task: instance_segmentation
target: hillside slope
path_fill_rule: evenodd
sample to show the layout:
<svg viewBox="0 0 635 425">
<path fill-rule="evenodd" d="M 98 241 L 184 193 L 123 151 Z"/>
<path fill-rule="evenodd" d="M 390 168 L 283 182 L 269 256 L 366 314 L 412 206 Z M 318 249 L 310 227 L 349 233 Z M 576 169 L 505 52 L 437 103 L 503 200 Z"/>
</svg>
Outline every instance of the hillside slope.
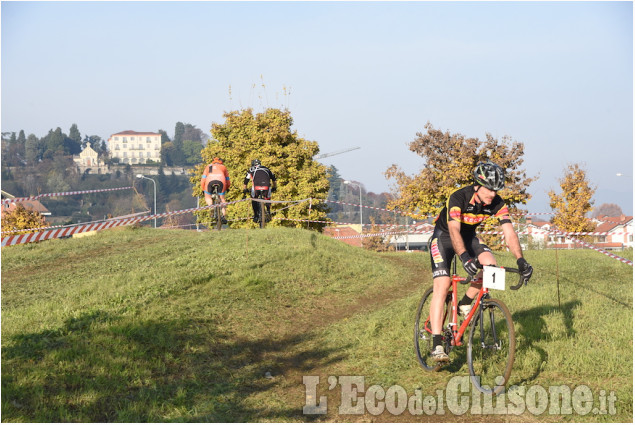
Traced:
<svg viewBox="0 0 635 425">
<path fill-rule="evenodd" d="M 189 417 L 186 413 L 195 406 L 203 419 L 250 420 L 254 413 L 236 411 L 273 360 L 277 368 L 296 367 L 305 362 L 318 361 L 325 353 L 301 348 L 313 330 L 411 293 L 416 284 L 403 282 L 403 265 L 423 269 L 424 257 L 401 258 L 380 255 L 349 246 L 313 232 L 291 229 L 240 230 L 202 233 L 128 228 L 102 232 L 93 237 L 13 247 L 2 251 L 3 419 L 38 421 L 142 421 Z M 204 400 L 192 401 L 192 392 L 204 395 Z"/>
<path fill-rule="evenodd" d="M 450 411 L 421 416 L 381 414 L 345 415 L 338 412 L 339 390 L 329 391 L 328 376 L 364 376 L 367 385 L 401 385 L 410 394 L 418 387 L 428 396 L 445 387 L 452 376 L 466 376 L 465 349 L 456 349 L 451 367 L 433 375 L 419 369 L 412 351 L 412 323 L 419 296 L 431 283 L 428 254 L 378 254 L 355 248 L 313 232 L 285 228 L 196 233 L 145 228 L 122 228 L 98 233 L 93 237 L 55 241 L 5 248 L 2 252 L 2 421 L 162 422 L 167 421 L 243 422 L 262 421 L 457 421 Z M 632 419 L 632 268 L 590 251 L 559 252 L 560 302 L 557 297 L 553 251 L 538 251 L 527 253 L 537 271 L 531 285 L 518 292 L 497 293 L 509 306 L 516 322 L 518 346 L 512 384 L 589 385 L 594 391 L 614 389 L 617 394 L 618 415 L 593 416 L 558 415 L 482 416 L 468 412 L 461 421 L 626 421 Z M 319 394 L 330 395 L 327 416 L 303 416 L 305 401 L 304 376 L 320 376 Z M 514 263 L 507 254 L 497 254 L 502 264 Z"/>
</svg>

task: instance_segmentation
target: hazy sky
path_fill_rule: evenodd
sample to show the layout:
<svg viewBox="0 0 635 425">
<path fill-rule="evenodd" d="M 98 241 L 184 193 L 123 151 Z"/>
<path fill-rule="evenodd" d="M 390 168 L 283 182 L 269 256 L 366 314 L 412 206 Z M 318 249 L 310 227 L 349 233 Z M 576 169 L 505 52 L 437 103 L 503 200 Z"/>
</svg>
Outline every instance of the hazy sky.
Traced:
<svg viewBox="0 0 635 425">
<path fill-rule="evenodd" d="M 176 121 L 191 123 L 209 134 L 212 122 L 223 122 L 222 112 L 240 108 L 289 107 L 299 135 L 319 143 L 322 154 L 360 145 L 358 150 L 321 160 L 338 168 L 342 177 L 363 182 L 370 192 L 388 191 L 391 184 L 382 173 L 394 162 L 412 175 L 423 167 L 423 160 L 406 147 L 429 120 L 436 128 L 479 138 L 508 136 L 525 144 L 525 169 L 540 178 L 531 186 L 530 212 L 549 212 L 547 192 L 557 186 L 568 163 L 583 163 L 597 189 L 595 203 L 617 202 L 627 214 L 633 214 L 633 7 L 631 2 L 107 2 L 1 2 L 1 54 L 2 132 L 23 130 L 41 137 L 59 126 L 66 134 L 75 122 L 83 136 L 96 134 L 105 139 L 120 130 L 153 131 L 164 129 L 172 137 Z"/>
</svg>

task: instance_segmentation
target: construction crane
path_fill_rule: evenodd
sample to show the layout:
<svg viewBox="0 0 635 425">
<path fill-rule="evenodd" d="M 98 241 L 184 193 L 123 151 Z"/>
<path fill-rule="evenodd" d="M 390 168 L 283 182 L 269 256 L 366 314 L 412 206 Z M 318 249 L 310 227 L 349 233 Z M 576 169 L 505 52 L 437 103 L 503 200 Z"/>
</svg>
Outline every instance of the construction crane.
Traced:
<svg viewBox="0 0 635 425">
<path fill-rule="evenodd" d="M 352 147 L 354 148 L 349 148 L 342 150 L 336 151 L 334 152 L 317 155 L 312 158 L 315 160 L 320 159 L 340 154 L 348 152 L 353 150 L 360 149 L 360 147 Z"/>
</svg>

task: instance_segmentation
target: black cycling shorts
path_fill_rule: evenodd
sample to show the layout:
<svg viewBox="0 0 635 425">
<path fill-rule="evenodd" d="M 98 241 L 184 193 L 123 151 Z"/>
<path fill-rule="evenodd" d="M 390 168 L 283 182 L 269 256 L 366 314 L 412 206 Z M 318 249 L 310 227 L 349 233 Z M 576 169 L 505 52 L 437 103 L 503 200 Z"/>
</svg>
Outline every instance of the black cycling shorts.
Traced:
<svg viewBox="0 0 635 425">
<path fill-rule="evenodd" d="M 220 195 L 224 195 L 224 186 L 222 182 L 218 180 L 213 180 L 208 183 L 207 189 L 206 193 L 212 195 L 214 192 L 214 188 L 216 188 L 217 194 Z"/>
<path fill-rule="evenodd" d="M 449 234 L 435 228 L 429 244 L 429 248 L 431 260 L 431 264 L 433 273 L 433 278 L 444 276 L 450 276 L 450 266 L 455 254 Z M 482 252 L 491 252 L 490 248 L 480 242 L 480 241 L 475 235 L 462 238 L 467 251 L 473 258 L 477 258 Z"/>
</svg>

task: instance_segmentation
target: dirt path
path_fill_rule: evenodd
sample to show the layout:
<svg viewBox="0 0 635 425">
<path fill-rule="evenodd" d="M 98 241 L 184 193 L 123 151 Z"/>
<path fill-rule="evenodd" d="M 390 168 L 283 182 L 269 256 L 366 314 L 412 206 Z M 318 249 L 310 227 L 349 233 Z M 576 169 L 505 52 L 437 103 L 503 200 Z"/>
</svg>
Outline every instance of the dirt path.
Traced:
<svg viewBox="0 0 635 425">
<path fill-rule="evenodd" d="M 327 297 L 323 299 L 309 311 L 296 318 L 293 331 L 289 329 L 286 337 L 313 332 L 363 312 L 370 312 L 381 308 L 394 301 L 408 297 L 414 293 L 421 292 L 431 284 L 431 276 L 428 269 L 406 257 L 389 255 L 384 258 L 396 265 L 402 278 L 398 283 L 387 287 L 377 288 L 371 292 L 365 293 L 348 303 L 344 304 L 334 297 Z M 305 403 L 305 386 L 303 382 L 303 376 L 321 376 L 324 381 L 324 366 L 306 367 L 308 363 L 301 353 L 289 357 L 292 359 L 287 364 L 281 365 L 284 371 L 282 376 L 275 377 L 279 382 L 272 390 L 276 397 L 284 400 L 288 406 L 297 407 L 297 414 L 292 415 L 294 420 L 316 422 L 433 422 L 444 421 L 455 422 L 457 418 L 448 411 L 445 415 L 421 416 L 412 416 L 406 411 L 403 415 L 395 416 L 387 412 L 381 415 L 374 416 L 367 413 L 363 415 L 339 415 L 338 410 L 341 400 L 339 391 L 330 391 L 328 402 L 329 406 L 327 415 L 302 415 L 302 408 Z M 326 394 L 328 387 L 328 383 L 320 382 L 317 394 Z M 337 368 L 337 363 L 331 363 L 332 368 Z"/>
</svg>

